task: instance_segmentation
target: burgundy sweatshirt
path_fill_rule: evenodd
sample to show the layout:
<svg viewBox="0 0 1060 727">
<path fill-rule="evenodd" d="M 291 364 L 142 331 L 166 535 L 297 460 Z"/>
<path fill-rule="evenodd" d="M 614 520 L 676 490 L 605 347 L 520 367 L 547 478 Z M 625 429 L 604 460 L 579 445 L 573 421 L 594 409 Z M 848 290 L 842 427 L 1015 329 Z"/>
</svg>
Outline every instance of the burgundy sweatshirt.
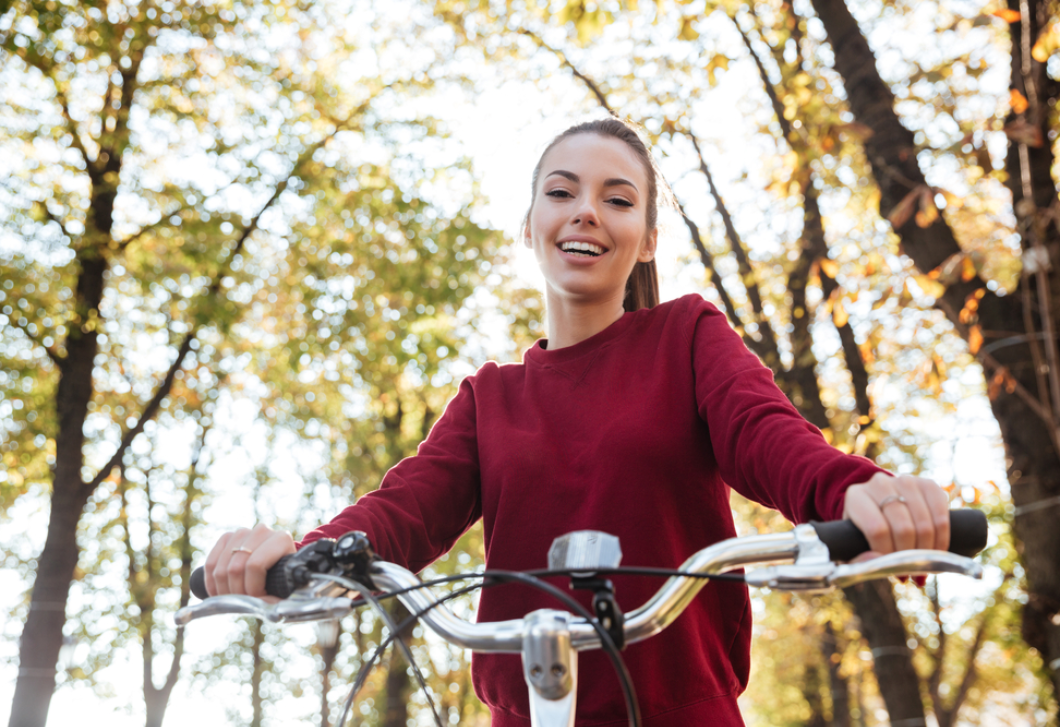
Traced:
<svg viewBox="0 0 1060 727">
<path fill-rule="evenodd" d="M 772 375 L 745 346 L 716 307 L 694 294 L 627 315 L 600 333 L 571 347 L 550 352 L 541 340 L 525 353 L 523 364 L 487 364 L 465 380 L 417 453 L 388 471 L 380 487 L 307 536 L 302 544 L 356 529 L 366 531 L 380 556 L 417 572 L 445 553 L 472 524 L 483 517 L 487 568 L 511 570 L 545 569 L 549 547 L 555 537 L 580 529 L 598 529 L 619 536 L 626 566 L 677 567 L 694 552 L 735 534 L 727 486 L 797 522 L 840 518 L 846 487 L 867 480 L 879 470 L 868 459 L 839 453 L 798 413 L 774 384 Z M 746 586 L 729 582 L 711 582 L 669 629 L 624 651 L 646 726 L 743 725 L 735 700 L 748 679 L 751 617 Z M 529 726 L 527 689 L 518 654 L 475 654 L 472 671 L 476 692 L 491 709 L 495 727 Z M 579 653 L 578 725 L 625 725 L 626 714 L 617 677 L 603 652 L 596 650 Z M 481 622 L 517 618 L 538 608 L 565 608 L 543 593 L 518 584 L 483 590 L 478 617 Z M 627 612 L 643 604 L 661 585 L 659 578 L 613 577 L 619 604 Z"/>
</svg>

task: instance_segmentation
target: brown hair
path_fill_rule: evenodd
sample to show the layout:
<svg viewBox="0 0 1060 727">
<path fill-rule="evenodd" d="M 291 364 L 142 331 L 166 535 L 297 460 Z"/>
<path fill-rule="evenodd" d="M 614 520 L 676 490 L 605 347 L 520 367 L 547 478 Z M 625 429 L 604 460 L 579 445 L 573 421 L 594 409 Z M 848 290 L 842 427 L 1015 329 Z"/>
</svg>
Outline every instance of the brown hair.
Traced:
<svg viewBox="0 0 1060 727">
<path fill-rule="evenodd" d="M 554 138 L 542 154 L 533 172 L 531 206 L 526 215 L 524 229 L 528 226 L 542 161 L 551 149 L 564 139 L 580 134 L 594 134 L 607 138 L 613 138 L 623 142 L 632 149 L 644 167 L 647 179 L 647 194 L 646 229 L 649 234 L 658 226 L 660 176 L 651 153 L 632 122 L 610 117 L 572 126 Z M 628 312 L 656 306 L 659 302 L 659 285 L 655 258 L 647 262 L 637 262 L 627 281 L 623 307 Z"/>
</svg>

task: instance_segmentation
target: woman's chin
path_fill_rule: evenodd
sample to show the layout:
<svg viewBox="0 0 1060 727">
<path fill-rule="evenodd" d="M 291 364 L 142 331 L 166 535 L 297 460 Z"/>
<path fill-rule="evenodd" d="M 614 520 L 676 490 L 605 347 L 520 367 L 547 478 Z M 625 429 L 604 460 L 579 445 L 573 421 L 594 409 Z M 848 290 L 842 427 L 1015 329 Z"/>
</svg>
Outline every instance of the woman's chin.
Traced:
<svg viewBox="0 0 1060 727">
<path fill-rule="evenodd" d="M 611 302 L 617 302 L 620 307 L 624 296 L 624 288 L 616 289 L 604 286 L 581 283 L 573 283 L 569 281 L 565 284 L 546 283 L 548 302 L 573 305 L 599 305 Z"/>
</svg>

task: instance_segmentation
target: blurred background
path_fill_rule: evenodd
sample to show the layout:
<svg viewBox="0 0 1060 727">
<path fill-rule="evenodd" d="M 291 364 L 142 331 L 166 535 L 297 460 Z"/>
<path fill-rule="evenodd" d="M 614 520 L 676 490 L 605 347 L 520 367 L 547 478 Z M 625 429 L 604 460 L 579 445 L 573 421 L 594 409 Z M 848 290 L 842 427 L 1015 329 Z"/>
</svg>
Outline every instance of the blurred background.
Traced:
<svg viewBox="0 0 1060 727">
<path fill-rule="evenodd" d="M 377 485 L 387 468 L 414 452 L 462 378 L 487 360 L 513 361 L 544 332 L 541 285 L 532 258 L 515 242 L 530 196 L 530 172 L 549 140 L 572 123 L 611 114 L 641 123 L 680 208 L 665 217 L 660 253 L 664 300 L 698 292 L 723 310 L 795 405 L 837 447 L 943 483 L 956 506 L 983 508 L 993 524 L 984 582 L 934 578 L 924 587 L 885 582 L 818 597 L 755 592 L 754 672 L 741 703 L 748 725 L 1056 725 L 1060 669 L 1060 372 L 1056 332 L 1060 212 L 1057 152 L 1060 37 L 1056 0 L 766 0 L 762 2 L 591 0 L 298 1 L 0 0 L 0 715 L 12 724 L 225 725 L 334 724 L 354 674 L 386 633 L 371 613 L 347 616 L 332 633 L 231 619 L 174 629 L 172 613 L 189 600 L 188 575 L 224 530 L 264 522 L 301 535 Z M 467 655 L 415 629 L 408 635 L 444 717 L 452 724 L 488 725 L 488 714 L 470 690 Z M 386 652 L 354 708 L 352 724 L 391 727 L 433 723 L 400 654 Z M 429 574 L 481 568 L 482 536 L 477 525 Z M 789 528 L 782 518 L 734 495 L 731 506 L 741 533 Z"/>
</svg>

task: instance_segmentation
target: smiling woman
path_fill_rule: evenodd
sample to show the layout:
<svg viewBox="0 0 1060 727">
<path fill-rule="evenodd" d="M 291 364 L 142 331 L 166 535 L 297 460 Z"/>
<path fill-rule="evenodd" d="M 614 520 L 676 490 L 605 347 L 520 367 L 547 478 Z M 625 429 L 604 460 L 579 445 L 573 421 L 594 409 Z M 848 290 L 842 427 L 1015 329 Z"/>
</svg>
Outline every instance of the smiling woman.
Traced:
<svg viewBox="0 0 1060 727">
<path fill-rule="evenodd" d="M 569 328 L 558 320 L 561 316 L 573 321 L 614 322 L 621 313 L 653 307 L 659 303 L 658 280 L 654 258 L 658 234 L 657 226 L 660 197 L 660 189 L 668 190 L 644 141 L 632 126 L 613 117 L 575 125 L 554 139 L 536 165 L 532 178 L 532 201 L 524 226 L 525 244 L 533 249 L 545 278 L 550 332 Z M 572 291 L 563 288 L 563 271 L 574 275 Z M 570 344 L 552 337 L 553 349 Z M 578 291 L 578 281 L 591 287 Z M 574 266 L 584 261 L 585 269 L 563 267 Z M 550 273 L 559 273 L 561 278 L 550 278 Z M 571 304 L 579 314 L 567 309 Z"/>
<path fill-rule="evenodd" d="M 380 557 L 418 572 L 443 555 L 481 517 L 488 569 L 523 571 L 541 567 L 554 537 L 578 530 L 599 530 L 619 536 L 629 564 L 674 567 L 698 550 L 735 534 L 728 487 L 799 522 L 850 517 L 879 553 L 914 547 L 946 549 L 949 538 L 946 494 L 932 482 L 912 477 L 890 477 L 865 458 L 840 453 L 800 416 L 719 311 L 697 294 L 659 304 L 654 266 L 660 188 L 650 153 L 632 126 L 610 119 L 570 128 L 548 146 L 535 171 L 523 238 L 535 255 L 545 279 L 549 336 L 526 350 L 522 364 L 487 363 L 465 381 L 416 453 L 388 471 L 380 487 L 304 538 L 301 545 L 354 530 L 365 531 Z M 711 582 L 670 629 L 627 649 L 629 669 L 648 727 L 696 724 L 742 726 L 736 698 L 747 685 L 751 622 L 747 588 L 731 582 Z M 262 595 L 266 569 L 297 546 L 289 535 L 260 526 L 223 535 L 206 562 L 206 585 L 210 592 Z M 524 727 L 530 722 L 527 689 L 517 654 L 475 654 L 473 674 L 476 691 L 491 710 L 494 727 Z M 624 702 L 601 651 L 580 656 L 577 724 L 610 724 L 624 721 Z M 547 595 L 513 586 L 481 593 L 479 621 L 517 619 L 536 609 L 554 607 Z M 641 606 L 655 591 L 652 581 L 615 577 L 616 596 L 623 611 Z"/>
</svg>

